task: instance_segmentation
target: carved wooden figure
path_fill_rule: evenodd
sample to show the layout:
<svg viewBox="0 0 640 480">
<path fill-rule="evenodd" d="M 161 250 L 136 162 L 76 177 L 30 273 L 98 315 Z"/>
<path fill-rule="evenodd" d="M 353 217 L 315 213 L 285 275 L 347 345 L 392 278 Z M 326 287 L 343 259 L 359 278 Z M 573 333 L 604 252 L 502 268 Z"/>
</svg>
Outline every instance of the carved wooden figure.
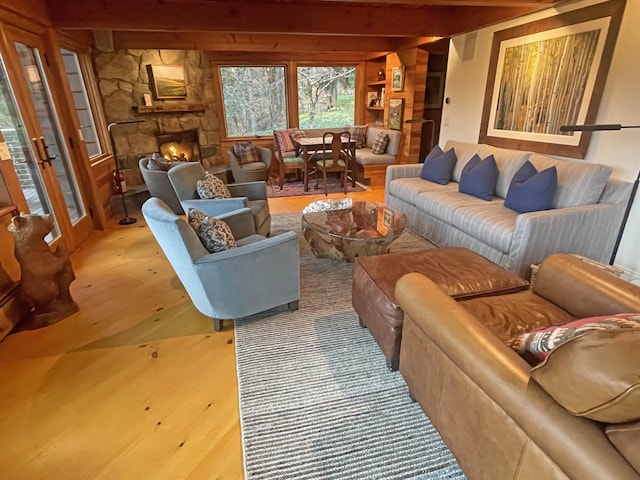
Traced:
<svg viewBox="0 0 640 480">
<path fill-rule="evenodd" d="M 15 256 L 21 269 L 20 289 L 18 293 L 19 300 L 24 304 L 28 312 L 20 323 L 25 323 L 22 328 L 36 328 L 52 324 L 79 310 L 77 304 L 73 301 L 69 289 L 71 283 L 75 278 L 69 258 L 58 246 L 53 252 L 43 238 L 53 229 L 53 218 L 49 215 L 24 215 L 12 217 L 11 222 L 7 228 L 14 238 L 15 242 Z"/>
</svg>

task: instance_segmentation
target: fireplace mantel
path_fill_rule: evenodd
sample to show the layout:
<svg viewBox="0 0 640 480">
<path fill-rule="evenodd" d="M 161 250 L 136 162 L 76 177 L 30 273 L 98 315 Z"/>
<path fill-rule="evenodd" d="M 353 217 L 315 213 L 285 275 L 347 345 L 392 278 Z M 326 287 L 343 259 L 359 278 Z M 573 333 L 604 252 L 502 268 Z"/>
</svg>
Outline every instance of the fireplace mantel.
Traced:
<svg viewBox="0 0 640 480">
<path fill-rule="evenodd" d="M 181 103 L 177 104 L 166 104 L 162 105 L 150 106 L 140 105 L 134 106 L 138 113 L 164 113 L 187 112 L 197 112 L 206 110 L 206 105 L 202 104 L 190 103 Z"/>
</svg>

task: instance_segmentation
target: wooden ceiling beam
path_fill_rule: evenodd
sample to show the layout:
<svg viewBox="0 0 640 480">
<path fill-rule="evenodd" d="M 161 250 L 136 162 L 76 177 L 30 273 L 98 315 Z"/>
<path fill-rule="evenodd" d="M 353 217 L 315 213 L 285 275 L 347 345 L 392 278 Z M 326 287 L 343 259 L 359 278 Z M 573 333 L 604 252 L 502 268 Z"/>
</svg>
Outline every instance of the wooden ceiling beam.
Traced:
<svg viewBox="0 0 640 480">
<path fill-rule="evenodd" d="M 65 29 L 99 29 L 149 31 L 203 31 L 258 33 L 297 33 L 326 35 L 419 37 L 424 35 L 445 37 L 532 12 L 532 8 L 525 7 L 421 6 L 410 6 L 380 5 L 373 8 L 366 4 L 288 3 L 260 2 L 256 1 L 232 2 L 218 0 L 173 2 L 164 0 L 48 0 L 48 13 L 54 27 Z"/>
<path fill-rule="evenodd" d="M 317 1 L 328 3 L 346 3 L 375 5 L 392 5 L 397 6 L 401 5 L 424 6 L 462 6 L 485 7 L 507 6 L 512 7 L 545 8 L 559 2 L 556 0 L 319 0 Z"/>
<path fill-rule="evenodd" d="M 363 52 L 255 52 L 219 52 L 207 52 L 207 56 L 210 61 L 215 63 L 252 64 L 258 64 L 285 63 L 289 61 L 295 61 L 301 63 L 316 64 L 320 65 L 330 63 L 331 65 L 344 64 L 357 64 L 366 61 L 369 56 Z"/>
<path fill-rule="evenodd" d="M 114 45 L 116 49 L 149 49 L 154 48 L 210 51 L 249 52 L 354 52 L 393 51 L 396 47 L 396 39 L 373 37 L 356 37 L 305 35 L 294 34 L 288 35 L 211 32 L 149 32 L 113 31 Z"/>
</svg>

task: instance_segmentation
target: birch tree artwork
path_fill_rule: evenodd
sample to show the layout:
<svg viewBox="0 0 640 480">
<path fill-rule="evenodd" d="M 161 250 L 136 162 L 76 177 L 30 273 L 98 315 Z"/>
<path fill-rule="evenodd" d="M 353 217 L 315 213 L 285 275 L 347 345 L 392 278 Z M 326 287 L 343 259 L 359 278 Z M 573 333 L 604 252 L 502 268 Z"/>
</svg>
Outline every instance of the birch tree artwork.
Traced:
<svg viewBox="0 0 640 480">
<path fill-rule="evenodd" d="M 511 148 L 574 158 L 585 158 L 591 137 L 589 131 L 560 132 L 560 126 L 595 123 L 616 44 L 617 37 L 625 7 L 625 0 L 606 0 L 583 8 L 577 8 L 558 15 L 514 26 L 494 32 L 481 121 L 478 136 L 479 142 L 505 148 Z"/>
<path fill-rule="evenodd" d="M 601 29 L 596 29 L 578 33 L 505 48 L 503 65 L 493 128 L 499 130 L 544 134 L 560 134 L 559 127 L 565 124 L 575 124 L 583 102 L 596 53 Z"/>
</svg>

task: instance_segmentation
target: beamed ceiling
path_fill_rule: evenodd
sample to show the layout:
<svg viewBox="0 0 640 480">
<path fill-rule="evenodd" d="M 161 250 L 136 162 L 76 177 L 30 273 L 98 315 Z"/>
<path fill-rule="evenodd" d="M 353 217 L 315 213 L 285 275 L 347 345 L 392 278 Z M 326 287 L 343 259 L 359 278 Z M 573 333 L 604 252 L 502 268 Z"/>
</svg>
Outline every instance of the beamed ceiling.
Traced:
<svg viewBox="0 0 640 480">
<path fill-rule="evenodd" d="M 222 58 L 263 58 L 271 54 L 291 53 L 291 58 L 312 60 L 330 54 L 333 59 L 360 59 L 375 56 L 407 46 L 427 45 L 443 37 L 448 37 L 521 16 L 560 3 L 555 0 L 275 0 L 45 0 L 53 27 L 75 34 L 97 30 L 111 31 L 115 48 L 147 48 L 194 49 L 215 52 Z"/>
</svg>

